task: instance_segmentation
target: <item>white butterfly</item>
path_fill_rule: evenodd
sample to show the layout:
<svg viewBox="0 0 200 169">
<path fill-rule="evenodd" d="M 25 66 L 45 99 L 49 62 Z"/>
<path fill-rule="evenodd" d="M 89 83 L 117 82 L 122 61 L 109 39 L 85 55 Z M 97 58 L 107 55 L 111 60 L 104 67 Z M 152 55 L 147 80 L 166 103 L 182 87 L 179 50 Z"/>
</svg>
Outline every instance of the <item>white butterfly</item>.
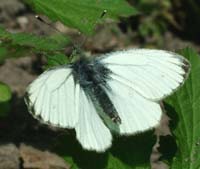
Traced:
<svg viewBox="0 0 200 169">
<path fill-rule="evenodd" d="M 31 83 L 27 90 L 27 95 L 26 102 L 30 111 L 35 117 L 40 119 L 44 122 L 60 127 L 67 128 L 75 128 L 77 138 L 84 149 L 102 152 L 111 146 L 112 138 L 111 130 L 112 126 L 116 127 L 120 135 L 131 135 L 151 129 L 158 125 L 161 119 L 162 111 L 159 102 L 160 101 L 175 91 L 178 87 L 182 85 L 189 72 L 189 62 L 178 54 L 163 50 L 145 49 L 133 49 L 110 53 L 94 59 L 90 60 L 83 57 L 79 60 L 72 64 L 60 66 L 46 71 L 39 76 L 36 80 Z"/>
</svg>

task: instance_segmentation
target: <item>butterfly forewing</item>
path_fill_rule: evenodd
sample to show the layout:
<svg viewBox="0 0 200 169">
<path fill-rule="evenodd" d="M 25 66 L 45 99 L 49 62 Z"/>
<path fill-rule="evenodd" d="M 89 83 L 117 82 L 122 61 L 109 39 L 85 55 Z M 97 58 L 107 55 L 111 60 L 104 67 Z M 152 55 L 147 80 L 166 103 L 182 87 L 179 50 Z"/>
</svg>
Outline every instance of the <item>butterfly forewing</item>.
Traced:
<svg viewBox="0 0 200 169">
<path fill-rule="evenodd" d="M 179 55 L 175 53 L 161 50 L 149 49 L 134 49 L 130 50 L 112 53 L 107 55 L 104 57 L 100 58 L 100 62 L 101 62 L 112 71 L 111 78 L 122 83 L 126 86 L 130 87 L 144 97 L 151 100 L 158 101 L 164 98 L 169 95 L 181 85 L 184 81 L 188 73 L 189 64 L 186 59 Z"/>
<path fill-rule="evenodd" d="M 27 93 L 29 97 L 27 101 L 29 107 L 33 107 L 33 109 L 30 108 L 31 112 L 38 118 L 42 119 L 45 123 L 49 123 L 59 127 L 63 127 L 74 128 L 77 122 L 78 118 L 78 113 L 76 109 L 75 102 L 76 96 L 75 94 L 78 87 L 75 88 L 75 84 L 74 79 L 71 73 L 71 69 L 68 67 L 61 67 L 49 70 L 45 72 L 36 79 L 28 88 Z"/>
</svg>

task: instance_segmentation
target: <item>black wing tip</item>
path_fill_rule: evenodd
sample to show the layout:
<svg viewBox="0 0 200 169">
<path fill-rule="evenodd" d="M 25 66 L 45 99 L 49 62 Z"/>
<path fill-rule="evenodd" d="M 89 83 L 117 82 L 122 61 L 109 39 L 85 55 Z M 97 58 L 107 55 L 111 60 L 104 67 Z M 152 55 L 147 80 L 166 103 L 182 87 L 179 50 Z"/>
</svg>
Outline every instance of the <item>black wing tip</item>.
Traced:
<svg viewBox="0 0 200 169">
<path fill-rule="evenodd" d="M 182 69 L 183 69 L 185 73 L 184 72 L 183 76 L 184 79 L 183 84 L 184 82 L 188 77 L 190 72 L 191 66 L 190 62 L 186 59 L 184 58 L 183 57 L 183 62 Z"/>
</svg>

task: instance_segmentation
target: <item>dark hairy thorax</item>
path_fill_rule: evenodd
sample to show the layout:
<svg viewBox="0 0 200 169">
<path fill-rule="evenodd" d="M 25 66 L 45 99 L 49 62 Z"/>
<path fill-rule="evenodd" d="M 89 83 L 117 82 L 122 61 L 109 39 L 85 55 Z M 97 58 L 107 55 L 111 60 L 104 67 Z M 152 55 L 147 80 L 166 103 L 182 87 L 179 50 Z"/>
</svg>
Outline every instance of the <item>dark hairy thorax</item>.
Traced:
<svg viewBox="0 0 200 169">
<path fill-rule="evenodd" d="M 91 97 L 98 101 L 99 105 L 103 108 L 103 110 L 114 122 L 119 123 L 121 122 L 116 110 L 111 101 L 107 95 L 105 91 L 105 89 L 110 90 L 106 83 L 109 78 L 109 74 L 113 72 L 108 69 L 101 63 L 97 60 L 93 60 L 91 61 L 85 58 L 82 58 L 76 62 L 72 64 L 73 73 L 75 80 L 75 82 L 80 84 L 81 87 L 85 92 L 87 94 Z"/>
</svg>

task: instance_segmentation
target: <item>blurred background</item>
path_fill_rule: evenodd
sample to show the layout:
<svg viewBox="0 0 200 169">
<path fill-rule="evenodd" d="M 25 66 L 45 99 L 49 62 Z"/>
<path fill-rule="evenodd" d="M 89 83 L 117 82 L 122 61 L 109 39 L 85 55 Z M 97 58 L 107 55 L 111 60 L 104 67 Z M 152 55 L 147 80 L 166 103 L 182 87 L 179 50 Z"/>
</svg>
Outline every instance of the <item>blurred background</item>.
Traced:
<svg viewBox="0 0 200 169">
<path fill-rule="evenodd" d="M 141 12 L 138 15 L 127 18 L 121 18 L 119 23 L 109 22 L 96 27 L 95 34 L 87 39 L 82 48 L 87 52 L 91 54 L 99 54 L 121 49 L 137 47 L 154 48 L 164 49 L 174 51 L 189 46 L 194 48 L 200 52 L 200 1 L 194 0 L 129 0 L 129 3 Z M 3 110 L 7 113 L 2 113 L 0 117 L 0 169 L 4 169 L 36 168 L 43 169 L 44 166 L 54 166 L 51 168 L 69 168 L 68 164 L 56 154 L 44 151 L 51 148 L 55 144 L 55 138 L 63 134 L 63 130 L 58 132 L 53 128 L 50 130 L 35 120 L 27 113 L 27 109 L 24 103 L 23 97 L 27 86 L 31 82 L 43 71 L 43 66 L 46 62 L 43 56 L 30 54 L 23 57 L 13 58 L 10 55 L 8 60 L 3 55 L 4 51 L 0 47 L 0 79 L 1 83 L 5 83 L 10 87 L 6 90 L 12 90 L 12 98 L 9 103 Z M 0 24 L 12 33 L 25 32 L 41 35 L 49 35 L 57 33 L 49 26 L 39 21 L 35 17 L 35 13 L 25 4 L 19 0 L 0 0 Z M 70 35 L 75 44 L 80 44 L 85 37 L 73 29 L 65 27 L 60 23 L 56 23 L 52 25 L 65 34 Z M 165 133 L 169 133 L 168 128 L 164 125 L 167 125 L 167 117 L 163 123 Z M 69 45 L 65 52 L 70 54 L 72 49 Z M 158 163 L 156 168 L 165 168 L 165 165 Z M 155 156 L 151 158 L 156 158 L 156 151 Z"/>
</svg>

